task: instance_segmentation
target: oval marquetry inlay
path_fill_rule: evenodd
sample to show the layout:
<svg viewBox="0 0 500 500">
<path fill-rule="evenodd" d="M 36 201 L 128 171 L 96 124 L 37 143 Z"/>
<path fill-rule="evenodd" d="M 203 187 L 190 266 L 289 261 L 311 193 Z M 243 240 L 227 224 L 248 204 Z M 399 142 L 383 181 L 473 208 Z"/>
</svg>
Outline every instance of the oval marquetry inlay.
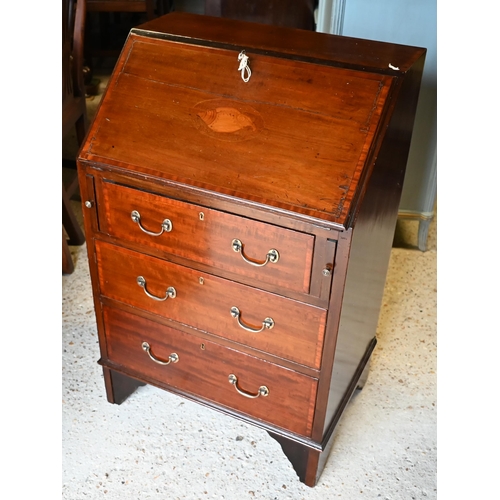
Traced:
<svg viewBox="0 0 500 500">
<path fill-rule="evenodd" d="M 222 140 L 235 141 L 249 139 L 259 132 L 263 127 L 263 122 L 262 118 L 258 112 L 249 106 L 235 101 L 217 99 L 198 103 L 195 107 L 195 113 L 198 129 L 203 133 Z"/>
<path fill-rule="evenodd" d="M 198 115 L 207 125 L 211 129 L 216 132 L 225 133 L 230 133 L 238 131 L 248 127 L 255 130 L 255 127 L 251 118 L 246 115 L 241 113 L 237 108 L 218 107 L 216 108 L 198 113 Z"/>
</svg>

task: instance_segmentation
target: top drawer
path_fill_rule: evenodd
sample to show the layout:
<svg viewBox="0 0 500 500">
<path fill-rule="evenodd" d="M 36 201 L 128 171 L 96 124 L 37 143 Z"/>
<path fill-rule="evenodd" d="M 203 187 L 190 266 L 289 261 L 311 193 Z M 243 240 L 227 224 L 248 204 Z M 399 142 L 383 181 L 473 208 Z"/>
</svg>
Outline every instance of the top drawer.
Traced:
<svg viewBox="0 0 500 500">
<path fill-rule="evenodd" d="M 184 258 L 266 283 L 276 285 L 292 291 L 309 293 L 314 236 L 229 214 L 104 181 L 102 185 L 102 198 L 99 202 L 99 223 L 102 231 L 120 240 L 145 246 L 177 255 Z"/>
</svg>

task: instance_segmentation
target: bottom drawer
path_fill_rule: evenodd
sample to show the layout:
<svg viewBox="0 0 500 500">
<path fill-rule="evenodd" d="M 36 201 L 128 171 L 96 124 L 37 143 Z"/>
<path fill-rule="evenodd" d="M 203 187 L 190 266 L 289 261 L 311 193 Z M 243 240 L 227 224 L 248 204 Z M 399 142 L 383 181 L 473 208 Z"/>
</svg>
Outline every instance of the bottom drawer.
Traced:
<svg viewBox="0 0 500 500">
<path fill-rule="evenodd" d="M 107 357 L 111 363 L 125 367 L 129 371 L 186 392 L 304 436 L 310 436 L 311 432 L 317 386 L 317 380 L 297 372 L 201 338 L 110 307 L 103 307 L 105 329 Z"/>
</svg>

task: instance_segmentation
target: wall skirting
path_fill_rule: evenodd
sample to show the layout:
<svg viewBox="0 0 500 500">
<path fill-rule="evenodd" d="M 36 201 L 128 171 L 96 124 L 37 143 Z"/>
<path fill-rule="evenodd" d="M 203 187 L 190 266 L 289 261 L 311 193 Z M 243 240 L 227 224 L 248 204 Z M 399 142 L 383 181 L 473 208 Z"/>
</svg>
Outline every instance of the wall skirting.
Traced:
<svg viewBox="0 0 500 500">
<path fill-rule="evenodd" d="M 434 217 L 434 212 L 419 212 L 407 210 L 399 210 L 398 213 L 398 218 L 412 219 L 414 220 L 431 221 Z"/>
</svg>

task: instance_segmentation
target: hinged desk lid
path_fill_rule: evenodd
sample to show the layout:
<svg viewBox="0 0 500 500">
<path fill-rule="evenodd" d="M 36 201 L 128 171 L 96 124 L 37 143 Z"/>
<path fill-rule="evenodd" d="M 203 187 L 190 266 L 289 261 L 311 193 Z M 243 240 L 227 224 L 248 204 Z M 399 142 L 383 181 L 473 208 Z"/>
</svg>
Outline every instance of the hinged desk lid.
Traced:
<svg viewBox="0 0 500 500">
<path fill-rule="evenodd" d="M 258 46 L 259 30 L 255 30 L 247 44 L 239 38 L 237 46 L 231 43 L 231 32 L 246 24 L 201 16 L 170 14 L 131 32 L 115 69 L 96 117 L 80 154 L 80 159 L 101 163 L 237 198 L 246 203 L 264 205 L 277 212 L 291 212 L 302 218 L 313 218 L 326 225 L 346 226 L 352 205 L 359 193 L 362 180 L 373 162 L 377 141 L 389 108 L 388 103 L 394 76 L 335 66 L 333 62 L 314 58 L 315 52 L 308 51 L 309 56 L 266 51 Z M 218 41 L 192 38 L 198 23 L 203 33 L 203 23 L 218 27 Z M 279 40 L 281 34 L 316 36 L 321 34 L 259 26 L 266 34 L 271 28 Z M 293 47 L 293 38 L 280 43 Z M 176 30 L 173 35 L 166 28 L 175 25 Z"/>
</svg>

